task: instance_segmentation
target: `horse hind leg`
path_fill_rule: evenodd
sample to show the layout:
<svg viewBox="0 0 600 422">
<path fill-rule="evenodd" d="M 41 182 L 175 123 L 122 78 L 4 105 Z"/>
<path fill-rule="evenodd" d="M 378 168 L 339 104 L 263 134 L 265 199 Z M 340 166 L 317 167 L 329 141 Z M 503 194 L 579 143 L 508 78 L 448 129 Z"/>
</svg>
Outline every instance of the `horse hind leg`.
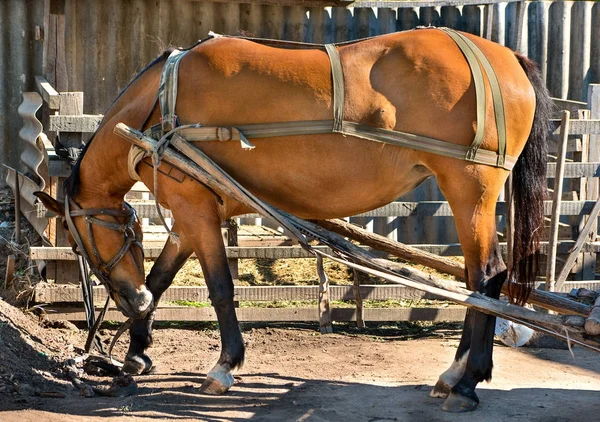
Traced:
<svg viewBox="0 0 600 422">
<path fill-rule="evenodd" d="M 451 177 L 438 177 L 438 182 L 453 211 L 467 270 L 467 283 L 470 290 L 477 291 L 489 297 L 498 298 L 507 273 L 506 268 L 501 256 L 496 233 L 495 210 L 497 198 L 505 180 L 504 174 L 492 174 L 501 170 L 489 168 L 480 172 L 476 177 L 462 174 L 458 168 L 451 172 Z M 475 389 L 478 383 L 485 380 L 490 380 L 493 366 L 492 354 L 495 325 L 495 317 L 468 309 L 460 343 L 453 363 L 449 369 L 443 373 L 431 393 L 432 396 L 446 398 L 442 409 L 452 412 L 461 412 L 474 410 L 479 402 Z"/>
<path fill-rule="evenodd" d="M 193 251 L 189 243 L 184 236 L 180 234 L 180 241 L 178 245 L 168 240 L 146 279 L 146 284 L 154 298 L 155 309 L 144 318 L 133 321 L 130 330 L 130 344 L 123 367 L 123 371 L 135 375 L 147 373 L 152 369 L 152 360 L 145 352 L 152 342 L 152 325 L 154 320 L 156 307 L 162 295 L 171 284 L 175 276 L 184 264 Z M 177 222 L 173 227 L 174 232 L 179 233 Z"/>
</svg>

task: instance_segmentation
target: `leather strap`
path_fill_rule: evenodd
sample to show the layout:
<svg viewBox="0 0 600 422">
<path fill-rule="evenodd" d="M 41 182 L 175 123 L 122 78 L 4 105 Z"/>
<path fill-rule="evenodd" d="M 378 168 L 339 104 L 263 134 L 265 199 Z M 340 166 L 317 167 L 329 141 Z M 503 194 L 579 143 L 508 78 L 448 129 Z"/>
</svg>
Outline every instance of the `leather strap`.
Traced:
<svg viewBox="0 0 600 422">
<path fill-rule="evenodd" d="M 165 134 L 177 126 L 176 104 L 177 100 L 177 80 L 179 65 L 186 51 L 174 50 L 168 58 L 163 69 L 161 76 L 159 88 L 159 102 L 162 115 L 161 119 L 162 129 Z"/>
<path fill-rule="evenodd" d="M 344 113 L 344 81 L 343 70 L 338 50 L 334 44 L 326 44 L 325 48 L 329 58 L 331 66 L 333 94 L 333 115 L 334 117 L 333 132 L 342 132 L 342 125 Z"/>
</svg>

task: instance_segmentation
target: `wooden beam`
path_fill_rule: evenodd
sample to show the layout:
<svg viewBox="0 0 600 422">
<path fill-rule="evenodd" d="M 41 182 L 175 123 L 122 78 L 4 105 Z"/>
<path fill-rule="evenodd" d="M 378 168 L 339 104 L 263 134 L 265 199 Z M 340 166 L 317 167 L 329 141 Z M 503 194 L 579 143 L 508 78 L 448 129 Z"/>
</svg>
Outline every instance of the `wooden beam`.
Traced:
<svg viewBox="0 0 600 422">
<path fill-rule="evenodd" d="M 600 120 L 596 119 L 574 119 L 570 121 L 569 131 L 569 135 L 581 135 L 590 134 L 595 135 L 600 134 Z M 552 119 L 551 123 L 555 128 L 554 135 L 560 135 L 560 120 Z"/>
<path fill-rule="evenodd" d="M 42 97 L 47 104 L 50 109 L 54 110 L 58 110 L 60 107 L 60 95 L 52 86 L 46 79 L 44 76 L 38 75 L 35 78 L 36 85 L 38 92 Z"/>
<path fill-rule="evenodd" d="M 463 321 L 466 314 L 465 307 L 449 306 L 441 308 L 365 308 L 365 321 L 387 322 L 402 321 Z M 237 319 L 242 322 L 258 322 L 262 321 L 275 322 L 318 322 L 318 313 L 316 308 L 236 308 Z M 217 321 L 215 311 L 211 308 L 173 307 L 158 308 L 156 314 L 155 321 Z M 46 319 L 54 320 L 85 321 L 85 314 L 82 308 L 56 308 L 46 307 Z M 333 321 L 348 322 L 356 320 L 356 311 L 352 308 L 333 308 L 331 312 Z M 126 321 L 125 317 L 117 309 L 109 309 L 104 320 L 108 321 Z"/>
<path fill-rule="evenodd" d="M 93 133 L 97 130 L 103 117 L 102 115 L 49 115 L 49 126 L 48 130 L 60 132 Z"/>
<path fill-rule="evenodd" d="M 318 300 L 318 286 L 234 286 L 234 300 L 239 301 L 250 301 L 254 302 L 290 300 Z M 440 298 L 433 295 L 399 285 L 360 285 L 360 296 L 365 300 L 408 300 L 412 301 L 424 299 L 432 300 Z M 35 288 L 34 297 L 34 303 L 77 303 L 82 302 L 81 288 L 76 285 L 42 285 Z M 161 302 L 171 302 L 181 300 L 193 302 L 209 302 L 209 294 L 206 286 L 172 286 L 161 296 Z M 354 288 L 350 285 L 329 286 L 330 300 L 355 300 Z M 105 288 L 97 285 L 94 289 L 94 298 L 96 306 L 102 306 L 108 297 Z"/>
<path fill-rule="evenodd" d="M 446 201 L 431 201 L 411 202 L 397 201 L 371 211 L 353 216 L 354 217 L 452 217 L 453 213 L 449 205 Z M 595 201 L 567 201 L 562 204 L 560 210 L 561 215 L 566 216 L 578 216 L 582 214 L 589 214 L 595 205 Z M 134 200 L 129 202 L 136 210 L 137 215 L 141 218 L 158 218 L 154 201 Z M 505 215 L 505 201 L 498 201 L 496 208 L 496 215 Z M 544 206 L 545 215 L 551 215 L 552 209 L 552 201 L 545 201 Z M 170 210 L 162 208 L 164 218 L 171 218 L 172 214 Z M 261 216 L 258 214 L 246 214 L 238 217 L 242 218 L 256 218 Z M 568 167 L 569 162 L 564 165 Z"/>
<path fill-rule="evenodd" d="M 276 259 L 299 258 L 313 258 L 315 257 L 298 246 L 277 246 L 275 247 L 227 247 L 228 257 L 244 259 Z M 30 247 L 30 259 L 35 260 L 76 260 L 76 256 L 72 251 L 70 247 Z M 422 250 L 442 256 L 461 256 L 462 252 L 459 244 L 432 244 L 428 245 L 410 245 L 416 248 Z M 146 259 L 156 259 L 162 251 L 163 247 L 147 246 L 144 249 Z M 575 241 L 560 241 L 558 248 L 558 253 L 566 255 L 573 246 Z M 585 244 L 582 248 L 582 252 L 592 252 L 596 253 L 600 252 L 600 242 L 591 242 Z M 540 242 L 540 249 L 541 253 L 545 253 L 547 246 L 547 242 Z M 322 246 L 316 246 L 316 250 L 321 250 L 331 253 L 329 248 Z M 506 243 L 500 243 L 501 253 L 506 254 Z"/>
</svg>

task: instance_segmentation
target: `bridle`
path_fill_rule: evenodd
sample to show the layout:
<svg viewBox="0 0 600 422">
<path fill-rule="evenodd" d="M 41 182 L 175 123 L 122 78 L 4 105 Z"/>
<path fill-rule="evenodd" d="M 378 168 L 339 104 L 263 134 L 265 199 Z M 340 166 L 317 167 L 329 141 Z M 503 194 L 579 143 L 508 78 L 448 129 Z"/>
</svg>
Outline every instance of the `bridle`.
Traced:
<svg viewBox="0 0 600 422">
<path fill-rule="evenodd" d="M 88 263 L 92 271 L 111 293 L 118 293 L 111 284 L 109 276 L 111 271 L 123 258 L 128 252 L 133 245 L 139 247 L 143 255 L 143 248 L 140 236 L 138 236 L 134 228 L 134 224 L 137 219 L 135 209 L 125 201 L 125 208 L 119 210 L 104 208 L 97 208 L 83 209 L 76 204 L 67 194 L 65 197 L 65 219 L 68 227 L 74 239 L 73 252 L 83 257 Z M 107 262 L 103 261 L 100 255 L 94 236 L 92 227 L 94 224 L 103 227 L 122 233 L 125 239 L 124 243 L 114 257 Z M 83 217 L 86 224 L 86 231 L 89 238 L 92 253 L 96 261 L 96 265 L 91 259 L 84 246 L 83 241 L 79 232 L 73 221 L 73 217 Z M 94 216 L 105 215 L 116 217 L 129 217 L 125 223 L 119 223 L 107 222 Z M 136 261 L 139 267 L 143 269 L 143 262 Z"/>
<path fill-rule="evenodd" d="M 129 251 L 133 245 L 139 247 L 142 253 L 142 261 L 138 262 L 134 253 L 134 260 L 143 273 L 143 259 L 144 253 L 140 235 L 139 237 L 134 228 L 137 217 L 134 207 L 124 201 L 125 209 L 92 208 L 83 210 L 72 198 L 65 194 L 65 219 L 69 230 L 74 239 L 73 252 L 78 255 L 79 265 L 82 278 L 82 286 L 83 300 L 89 332 L 84 349 L 86 353 L 90 352 L 93 345 L 101 354 L 106 355 L 101 339 L 97 336 L 97 332 L 107 310 L 110 299 L 110 293 L 119 294 L 110 281 L 110 273 Z M 92 228 L 94 224 L 122 233 L 125 239 L 124 243 L 114 257 L 107 262 L 102 260 L 96 243 Z M 95 316 L 92 283 L 89 277 L 88 265 L 91 270 L 108 291 L 109 295 L 104 306 L 97 319 Z M 86 224 L 86 231 L 90 241 L 92 252 L 97 264 L 92 261 L 84 246 L 81 236 L 73 221 L 73 217 L 83 217 Z M 131 322 L 131 317 L 118 331 L 111 343 L 108 352 L 108 356 L 112 363 L 118 367 L 123 366 L 112 359 L 111 352 L 114 345 L 119 337 L 129 326 Z M 123 223 L 108 222 L 95 217 L 99 215 L 106 215 L 116 217 L 127 217 L 127 221 Z"/>
</svg>

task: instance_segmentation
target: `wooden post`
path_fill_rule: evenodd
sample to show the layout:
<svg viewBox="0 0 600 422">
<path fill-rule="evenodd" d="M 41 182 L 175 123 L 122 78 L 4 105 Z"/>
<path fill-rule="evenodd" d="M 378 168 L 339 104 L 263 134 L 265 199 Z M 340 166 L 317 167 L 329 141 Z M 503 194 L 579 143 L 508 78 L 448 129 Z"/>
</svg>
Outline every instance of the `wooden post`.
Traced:
<svg viewBox="0 0 600 422">
<path fill-rule="evenodd" d="M 355 269 L 353 269 L 353 291 L 356 308 L 356 323 L 358 328 L 365 328 L 364 315 L 364 311 L 362 299 L 360 292 L 360 287 L 358 271 Z"/>
<path fill-rule="evenodd" d="M 229 219 L 223 223 L 222 228 L 222 233 L 224 244 L 227 246 L 238 246 L 238 227 L 233 219 Z M 228 258 L 228 264 L 234 286 L 237 286 L 239 283 L 239 263 L 237 258 Z M 236 308 L 239 307 L 239 301 L 234 301 L 234 305 Z"/>
<path fill-rule="evenodd" d="M 15 241 L 17 245 L 21 245 L 21 204 L 20 181 L 20 175 L 19 171 L 15 171 L 15 176 L 14 202 L 15 222 Z"/>
<path fill-rule="evenodd" d="M 14 277 L 15 263 L 16 259 L 15 255 L 8 255 L 7 260 L 6 266 L 6 270 L 4 282 L 4 289 L 8 289 L 10 284 L 12 281 Z"/>
<path fill-rule="evenodd" d="M 546 286 L 549 291 L 555 291 L 555 282 L 556 260 L 558 241 L 558 232 L 560 216 L 560 208 L 562 197 L 562 188 L 564 176 L 564 170 L 569 130 L 570 112 L 565 109 L 562 113 L 560 133 L 561 137 L 557 159 L 556 174 L 555 173 L 551 223 L 551 229 L 548 246 L 547 256 L 546 279 Z"/>
</svg>

